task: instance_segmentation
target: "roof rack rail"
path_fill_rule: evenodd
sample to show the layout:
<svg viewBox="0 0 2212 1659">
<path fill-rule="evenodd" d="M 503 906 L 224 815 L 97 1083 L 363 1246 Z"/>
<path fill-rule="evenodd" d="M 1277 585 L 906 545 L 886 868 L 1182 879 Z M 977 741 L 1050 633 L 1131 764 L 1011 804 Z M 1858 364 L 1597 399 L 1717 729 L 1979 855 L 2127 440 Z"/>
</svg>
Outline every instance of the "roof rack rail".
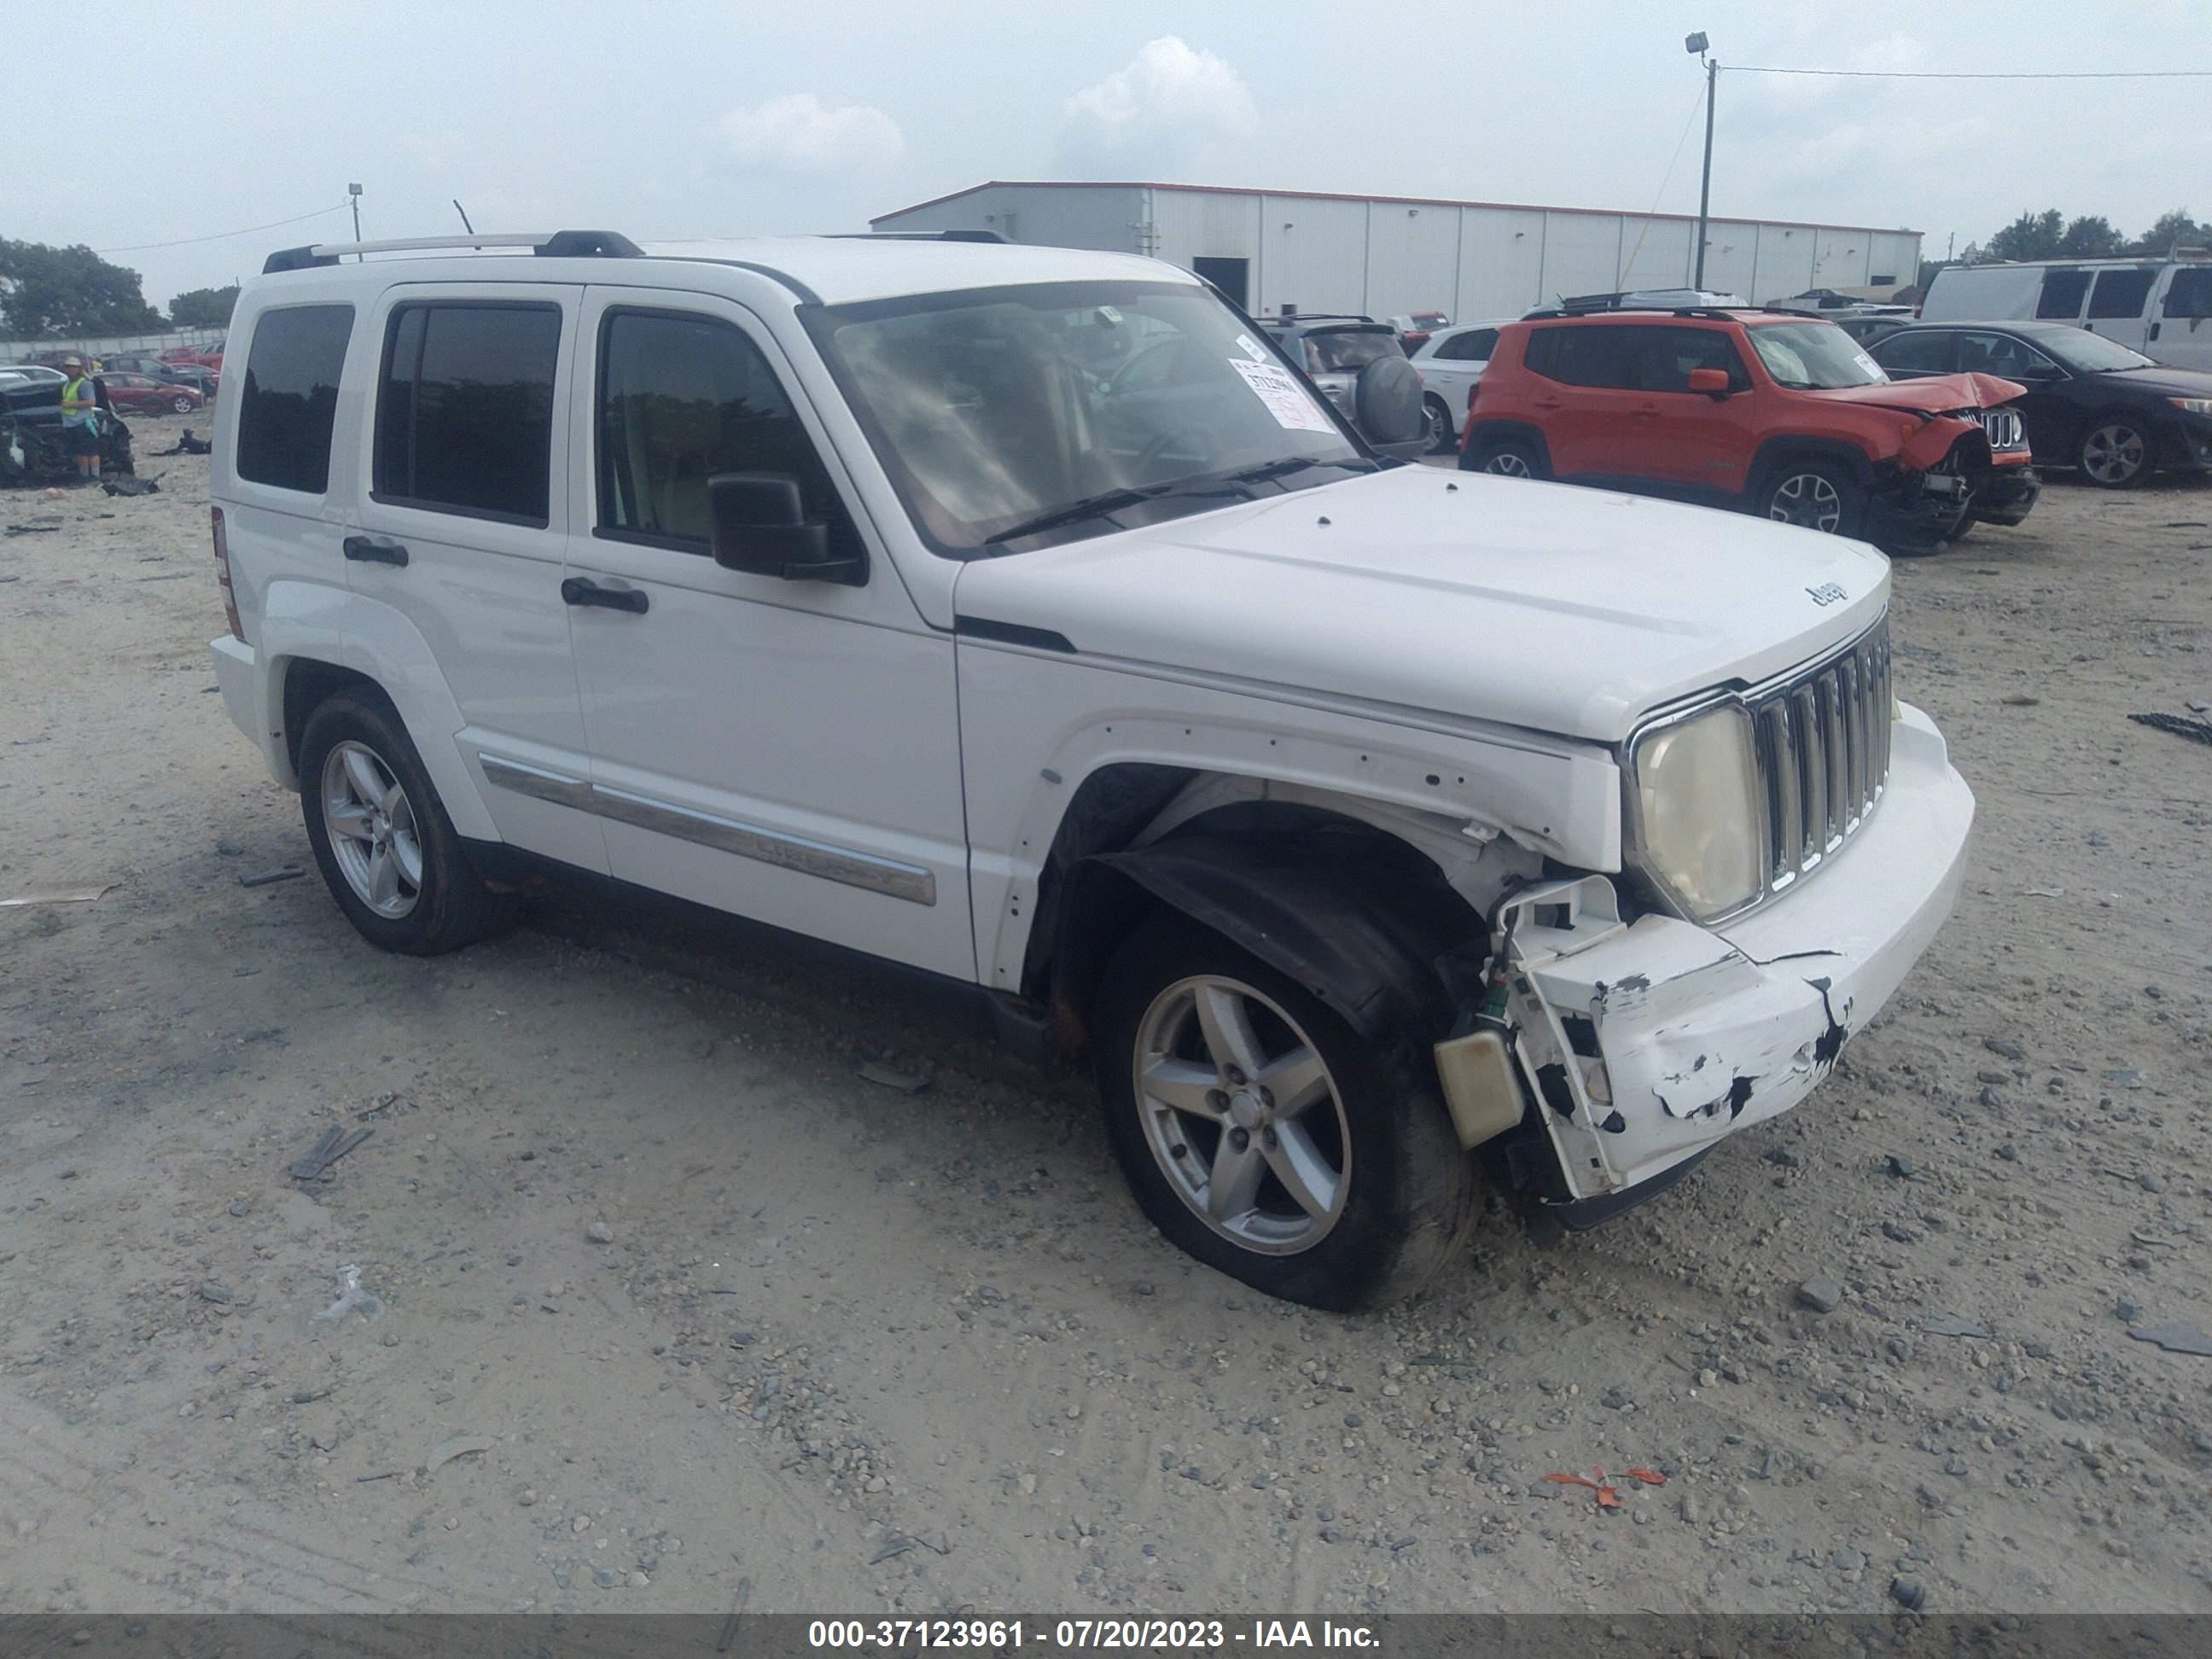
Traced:
<svg viewBox="0 0 2212 1659">
<path fill-rule="evenodd" d="M 612 231 L 570 229 L 545 233 L 484 233 L 454 236 L 406 238 L 370 242 L 317 244 L 273 252 L 264 261 L 264 274 L 337 264 L 343 255 L 445 250 L 528 248 L 538 257 L 642 258 L 643 250 L 626 237 Z"/>
<path fill-rule="evenodd" d="M 949 229 L 941 231 L 841 233 L 832 233 L 829 235 L 834 240 L 895 240 L 921 241 L 939 241 L 988 244 L 1006 244 L 1009 239 L 997 231 L 976 229 Z"/>
</svg>

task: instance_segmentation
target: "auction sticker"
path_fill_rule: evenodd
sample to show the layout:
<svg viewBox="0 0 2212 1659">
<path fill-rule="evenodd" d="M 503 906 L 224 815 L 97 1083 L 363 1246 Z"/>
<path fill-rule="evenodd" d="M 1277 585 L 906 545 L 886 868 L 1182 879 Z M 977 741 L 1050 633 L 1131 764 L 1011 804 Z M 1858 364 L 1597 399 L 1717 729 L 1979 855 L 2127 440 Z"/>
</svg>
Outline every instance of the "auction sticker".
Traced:
<svg viewBox="0 0 2212 1659">
<path fill-rule="evenodd" d="M 1230 359 L 1229 362 L 1284 429 L 1332 433 L 1335 427 L 1310 396 L 1281 368 L 1275 365 Z"/>
</svg>

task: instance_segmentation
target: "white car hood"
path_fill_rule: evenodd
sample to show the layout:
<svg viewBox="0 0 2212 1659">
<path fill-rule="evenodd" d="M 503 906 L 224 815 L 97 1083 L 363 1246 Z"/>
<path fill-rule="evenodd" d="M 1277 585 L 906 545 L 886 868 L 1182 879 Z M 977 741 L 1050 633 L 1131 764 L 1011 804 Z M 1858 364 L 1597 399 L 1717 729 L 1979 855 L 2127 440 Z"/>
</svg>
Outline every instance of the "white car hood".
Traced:
<svg viewBox="0 0 2212 1659">
<path fill-rule="evenodd" d="M 961 617 L 1059 633 L 1085 656 L 1117 659 L 1609 743 L 1622 740 L 1650 708 L 1730 682 L 1759 683 L 1869 627 L 1888 600 L 1887 560 L 1863 544 L 1723 512 L 1574 487 L 1412 466 L 1039 550 L 966 563 L 958 576 L 955 605 Z"/>
</svg>

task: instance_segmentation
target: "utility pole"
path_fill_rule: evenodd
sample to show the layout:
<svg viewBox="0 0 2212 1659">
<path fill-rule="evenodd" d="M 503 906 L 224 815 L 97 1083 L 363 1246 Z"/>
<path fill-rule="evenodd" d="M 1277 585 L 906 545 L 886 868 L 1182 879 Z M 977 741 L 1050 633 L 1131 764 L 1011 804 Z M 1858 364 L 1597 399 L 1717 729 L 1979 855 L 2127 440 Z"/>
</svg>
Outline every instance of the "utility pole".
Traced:
<svg viewBox="0 0 2212 1659">
<path fill-rule="evenodd" d="M 1686 50 L 1704 59 L 1707 80 L 1705 144 L 1692 289 L 1704 289 L 1716 100 L 1718 62 L 1708 57 L 1709 38 L 1703 32 L 1690 34 L 1685 40 Z"/>
<path fill-rule="evenodd" d="M 363 187 L 358 183 L 349 183 L 348 187 L 352 213 L 355 241 L 358 244 L 362 240 L 359 212 L 359 204 Z M 365 256 L 356 253 L 356 261 L 360 262 Z"/>
</svg>

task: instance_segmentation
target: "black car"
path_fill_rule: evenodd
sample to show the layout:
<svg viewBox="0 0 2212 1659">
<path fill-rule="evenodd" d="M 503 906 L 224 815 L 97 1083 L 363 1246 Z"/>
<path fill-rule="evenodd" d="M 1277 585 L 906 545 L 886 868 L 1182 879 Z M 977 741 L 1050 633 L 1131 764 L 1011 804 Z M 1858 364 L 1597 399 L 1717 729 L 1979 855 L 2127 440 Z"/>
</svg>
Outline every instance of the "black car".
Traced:
<svg viewBox="0 0 2212 1659">
<path fill-rule="evenodd" d="M 1884 335 L 1864 348 L 1894 380 L 1962 372 L 1981 372 L 2019 383 L 2028 389 L 2014 404 L 2027 425 L 2030 446 L 2039 465 L 2075 466 L 2088 482 L 2115 489 L 2139 483 L 2158 469 L 2212 472 L 2212 374 L 2169 368 L 2094 333 L 2060 322 L 1919 322 Z"/>
</svg>

